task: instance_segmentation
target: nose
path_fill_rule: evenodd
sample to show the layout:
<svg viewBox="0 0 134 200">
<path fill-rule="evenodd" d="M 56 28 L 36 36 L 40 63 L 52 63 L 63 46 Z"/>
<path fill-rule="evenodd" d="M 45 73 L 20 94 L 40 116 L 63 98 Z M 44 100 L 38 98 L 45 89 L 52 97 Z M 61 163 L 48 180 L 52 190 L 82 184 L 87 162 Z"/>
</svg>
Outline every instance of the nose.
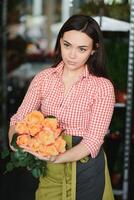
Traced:
<svg viewBox="0 0 134 200">
<path fill-rule="evenodd" d="M 72 48 L 71 50 L 70 48 L 69 57 L 73 59 L 74 58 L 76 57 L 76 49 Z"/>
</svg>

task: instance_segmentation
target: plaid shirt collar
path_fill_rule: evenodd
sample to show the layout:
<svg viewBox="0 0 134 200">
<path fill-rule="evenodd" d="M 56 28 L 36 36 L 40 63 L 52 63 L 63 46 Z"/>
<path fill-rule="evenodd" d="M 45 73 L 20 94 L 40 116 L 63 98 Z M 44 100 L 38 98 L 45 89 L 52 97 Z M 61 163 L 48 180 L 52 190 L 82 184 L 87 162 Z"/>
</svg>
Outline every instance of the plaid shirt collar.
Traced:
<svg viewBox="0 0 134 200">
<path fill-rule="evenodd" d="M 60 77 L 61 77 L 61 76 L 63 72 L 64 63 L 62 60 L 57 66 L 56 68 L 55 66 L 53 73 L 54 73 Z M 81 78 L 89 78 L 90 74 L 89 75 L 88 67 L 86 66 L 84 71 L 80 77 Z"/>
</svg>

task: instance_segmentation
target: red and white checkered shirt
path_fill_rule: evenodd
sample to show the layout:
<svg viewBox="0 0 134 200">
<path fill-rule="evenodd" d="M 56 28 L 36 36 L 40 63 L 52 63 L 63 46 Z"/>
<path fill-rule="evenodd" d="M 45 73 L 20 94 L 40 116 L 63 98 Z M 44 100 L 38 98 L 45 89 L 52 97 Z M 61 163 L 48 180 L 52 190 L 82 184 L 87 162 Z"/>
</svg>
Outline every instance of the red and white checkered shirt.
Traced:
<svg viewBox="0 0 134 200">
<path fill-rule="evenodd" d="M 62 61 L 56 68 L 49 68 L 42 71 L 35 76 L 30 85 L 21 105 L 18 110 L 16 114 L 12 116 L 11 120 L 10 125 L 15 125 L 16 122 L 23 119 L 26 114 L 34 110 L 40 110 L 45 116 L 52 115 L 56 116 L 60 123 L 62 128 L 66 130 L 66 134 L 70 135 L 79 136 L 83 137 L 82 143 L 87 147 L 92 157 L 96 157 L 97 154 L 104 140 L 104 136 L 107 134 L 112 115 L 115 102 L 115 99 L 113 86 L 109 80 L 105 78 L 101 77 L 97 77 L 89 74 L 87 67 L 83 74 L 79 78 L 72 86 L 69 90 L 65 96 L 64 93 L 64 85 L 61 77 L 63 70 L 64 65 Z"/>
</svg>

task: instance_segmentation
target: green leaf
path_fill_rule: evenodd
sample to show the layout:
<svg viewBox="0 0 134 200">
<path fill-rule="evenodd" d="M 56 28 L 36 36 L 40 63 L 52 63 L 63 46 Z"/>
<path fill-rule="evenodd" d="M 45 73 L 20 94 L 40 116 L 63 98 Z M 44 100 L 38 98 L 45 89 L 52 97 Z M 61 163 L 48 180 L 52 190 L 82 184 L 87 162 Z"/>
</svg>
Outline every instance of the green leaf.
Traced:
<svg viewBox="0 0 134 200">
<path fill-rule="evenodd" d="M 18 164 L 20 167 L 27 167 L 27 163 L 28 165 L 27 160 L 23 159 L 25 160 L 20 160 Z"/>
<path fill-rule="evenodd" d="M 17 162 L 12 163 L 14 164 L 14 168 L 17 167 L 15 168 L 21 167 L 19 162 L 15 161 Z"/>
<path fill-rule="evenodd" d="M 20 148 L 17 144 L 16 142 L 18 135 L 16 132 L 13 136 L 11 143 L 11 144 L 15 149 L 19 149 Z"/>
<path fill-rule="evenodd" d="M 6 166 L 6 170 L 9 172 L 13 170 L 14 166 L 12 162 L 8 162 Z"/>
<path fill-rule="evenodd" d="M 52 115 L 48 115 L 44 118 L 56 118 L 56 117 Z"/>
<path fill-rule="evenodd" d="M 20 161 L 25 159 L 26 157 L 27 159 L 27 152 L 23 152 L 20 148 L 19 150 L 15 151 L 12 156 L 13 156 L 13 159 Z"/>
<path fill-rule="evenodd" d="M 36 178 L 39 178 L 42 174 L 42 173 L 41 169 L 37 168 L 35 168 L 31 170 L 32 175 Z"/>
<path fill-rule="evenodd" d="M 61 136 L 65 131 L 65 129 L 63 129 L 60 134 Z"/>
<path fill-rule="evenodd" d="M 10 152 L 8 149 L 6 149 L 2 151 L 1 154 L 1 158 L 4 159 L 8 156 L 9 156 Z"/>
<path fill-rule="evenodd" d="M 12 139 L 11 144 L 16 150 L 17 151 L 12 151 L 6 150 L 2 152 L 2 158 L 7 158 L 5 157 L 9 156 L 10 160 L 6 165 L 6 169 L 5 173 L 12 171 L 15 168 L 20 167 L 25 168 L 31 172 L 33 176 L 33 177 L 38 178 L 41 176 L 47 175 L 46 174 L 46 161 L 43 161 L 39 159 L 31 154 L 27 152 L 24 152 L 22 148 L 20 148 L 16 143 L 16 139 L 17 141 L 18 133 L 14 134 L 14 135 Z"/>
</svg>

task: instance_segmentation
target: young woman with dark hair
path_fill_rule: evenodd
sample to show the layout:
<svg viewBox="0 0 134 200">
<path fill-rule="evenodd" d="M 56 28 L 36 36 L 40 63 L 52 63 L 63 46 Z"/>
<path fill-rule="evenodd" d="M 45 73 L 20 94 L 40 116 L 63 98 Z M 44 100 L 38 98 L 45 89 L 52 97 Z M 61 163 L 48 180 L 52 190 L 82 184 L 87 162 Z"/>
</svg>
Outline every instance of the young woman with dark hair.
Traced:
<svg viewBox="0 0 134 200">
<path fill-rule="evenodd" d="M 72 30 L 76 30 L 87 34 L 93 41 L 93 49 L 95 50 L 94 54 L 90 56 L 86 63 L 88 68 L 89 72 L 97 76 L 101 76 L 107 78 L 108 78 L 108 76 L 106 70 L 106 62 L 104 46 L 102 34 L 99 26 L 97 22 L 91 17 L 83 15 L 73 15 L 70 19 L 66 21 L 60 30 L 58 35 L 55 47 L 55 53 L 56 51 L 55 60 L 55 67 L 61 61 L 62 61 L 61 51 L 60 44 L 60 40 L 63 36 L 65 32 Z"/>
<path fill-rule="evenodd" d="M 16 114 L 11 119 L 9 134 L 9 140 L 10 142 L 15 130 L 14 131 L 16 122 L 23 119 L 25 115 L 33 110 L 40 110 L 45 116 L 49 115 L 53 115 L 57 117 L 62 128 L 65 129 L 65 138 L 67 142 L 67 150 L 60 155 L 49 158 L 47 165 L 47 174 L 45 177 L 41 177 L 38 189 L 36 193 L 36 200 L 90 200 L 112 200 L 114 199 L 108 172 L 106 158 L 103 149 L 104 138 L 107 133 L 112 116 L 115 102 L 114 89 L 112 84 L 107 75 L 105 64 L 105 57 L 102 33 L 98 24 L 93 18 L 83 15 L 73 15 L 65 22 L 59 32 L 55 48 L 55 62 L 53 66 L 40 72 L 32 81 L 24 99 Z M 43 157 L 36 155 L 39 158 L 43 160 Z"/>
</svg>

